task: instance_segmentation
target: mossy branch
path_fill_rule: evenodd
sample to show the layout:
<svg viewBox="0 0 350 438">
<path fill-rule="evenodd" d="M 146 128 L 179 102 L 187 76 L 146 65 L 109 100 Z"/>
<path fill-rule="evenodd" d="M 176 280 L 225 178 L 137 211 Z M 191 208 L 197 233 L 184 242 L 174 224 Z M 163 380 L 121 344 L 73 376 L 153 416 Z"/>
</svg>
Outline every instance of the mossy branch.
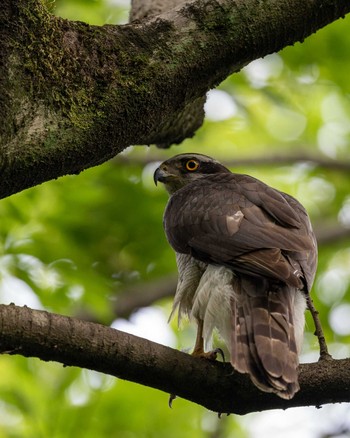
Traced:
<svg viewBox="0 0 350 438">
<path fill-rule="evenodd" d="M 217 412 L 243 414 L 256 411 L 312 405 L 317 406 L 327 403 L 350 402 L 350 359 L 338 360 L 329 360 L 300 366 L 300 392 L 290 401 L 283 400 L 275 395 L 261 392 L 252 384 L 247 376 L 234 372 L 230 364 L 204 360 L 108 327 L 42 311 L 33 310 L 26 307 L 0 305 L 0 353 L 5 354 L 19 354 L 26 357 L 36 357 L 46 361 L 55 361 L 67 366 L 74 366 L 94 370 L 174 394 Z"/>
<path fill-rule="evenodd" d="M 201 115 L 191 118 L 191 112 L 187 112 L 186 121 L 180 117 L 193 102 L 201 100 L 206 91 L 254 59 L 279 50 L 304 38 L 350 11 L 350 3 L 346 0 L 243 0 L 199 0 L 183 3 L 182 7 L 139 21 L 122 26 L 91 26 L 84 23 L 69 21 L 50 15 L 40 0 L 4 0 L 0 13 L 0 47 L 2 58 L 0 69 L 1 86 L 0 93 L 0 167 L 1 171 L 0 198 L 40 183 L 67 174 L 72 174 L 105 161 L 117 154 L 130 144 L 173 143 L 192 135 L 201 123 Z"/>
</svg>

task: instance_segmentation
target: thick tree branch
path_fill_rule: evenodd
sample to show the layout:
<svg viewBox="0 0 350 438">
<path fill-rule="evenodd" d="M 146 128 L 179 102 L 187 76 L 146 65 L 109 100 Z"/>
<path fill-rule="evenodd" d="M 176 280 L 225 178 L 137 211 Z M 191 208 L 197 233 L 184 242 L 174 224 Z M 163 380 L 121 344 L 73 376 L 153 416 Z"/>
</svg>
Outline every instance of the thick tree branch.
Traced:
<svg viewBox="0 0 350 438">
<path fill-rule="evenodd" d="M 204 0 L 190 1 L 179 8 L 142 21 L 123 26 L 90 26 L 84 23 L 67 21 L 50 15 L 39 0 L 4 0 L 1 9 L 0 39 L 2 59 L 0 66 L 1 89 L 0 93 L 0 116 L 1 122 L 0 165 L 2 176 L 0 183 L 0 198 L 50 179 L 70 173 L 77 173 L 86 168 L 104 162 L 131 144 L 169 143 L 191 135 L 195 126 L 185 132 L 174 132 L 173 123 L 183 111 L 231 73 L 239 70 L 252 60 L 279 50 L 304 38 L 350 11 L 350 3 L 346 0 L 216 0 Z"/>
<path fill-rule="evenodd" d="M 36 357 L 46 361 L 56 361 L 65 365 L 91 369 L 175 394 L 217 412 L 243 414 L 250 412 L 279 408 L 285 409 L 291 407 L 312 405 L 317 406 L 327 403 L 350 401 L 350 359 L 325 361 L 300 366 L 300 377 L 301 391 L 290 401 L 283 400 L 274 395 L 263 393 L 253 386 L 247 376 L 234 372 L 229 364 L 203 360 L 158 344 L 100 325 L 42 311 L 32 310 L 26 307 L 0 305 L 1 332 L 0 337 L 0 351 L 4 354 L 18 354 L 28 357 Z"/>
</svg>

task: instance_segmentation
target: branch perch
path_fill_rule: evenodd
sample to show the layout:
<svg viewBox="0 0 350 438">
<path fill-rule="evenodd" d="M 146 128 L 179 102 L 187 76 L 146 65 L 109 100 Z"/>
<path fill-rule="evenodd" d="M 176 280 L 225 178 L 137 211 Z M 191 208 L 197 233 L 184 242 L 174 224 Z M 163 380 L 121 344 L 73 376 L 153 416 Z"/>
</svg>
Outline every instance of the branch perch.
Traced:
<svg viewBox="0 0 350 438">
<path fill-rule="evenodd" d="M 253 386 L 247 376 L 234 372 L 229 364 L 203 360 L 144 339 L 97 324 L 11 304 L 12 305 L 0 305 L 1 332 L 0 337 L 0 352 L 4 354 L 19 354 L 26 357 L 36 357 L 45 361 L 56 361 L 68 366 L 75 366 L 94 370 L 174 394 L 217 412 L 226 413 L 245 414 L 249 412 L 309 405 L 319 406 L 326 403 L 350 402 L 350 359 L 322 361 L 300 366 L 300 381 L 301 391 L 290 401 L 283 400 L 272 394 L 263 393 Z"/>
</svg>

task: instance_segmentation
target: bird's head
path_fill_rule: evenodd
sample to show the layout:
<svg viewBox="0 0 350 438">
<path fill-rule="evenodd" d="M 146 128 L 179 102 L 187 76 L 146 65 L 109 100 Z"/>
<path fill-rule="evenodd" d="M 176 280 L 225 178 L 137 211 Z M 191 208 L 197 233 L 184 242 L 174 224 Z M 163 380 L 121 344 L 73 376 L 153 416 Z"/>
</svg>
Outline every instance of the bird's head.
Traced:
<svg viewBox="0 0 350 438">
<path fill-rule="evenodd" d="M 190 183 L 211 174 L 231 172 L 220 163 L 212 158 L 201 154 L 186 153 L 184 154 L 177 155 L 163 162 L 156 170 L 154 174 L 154 181 L 156 185 L 158 181 L 164 184 L 167 190 L 170 194 L 175 192 Z"/>
</svg>

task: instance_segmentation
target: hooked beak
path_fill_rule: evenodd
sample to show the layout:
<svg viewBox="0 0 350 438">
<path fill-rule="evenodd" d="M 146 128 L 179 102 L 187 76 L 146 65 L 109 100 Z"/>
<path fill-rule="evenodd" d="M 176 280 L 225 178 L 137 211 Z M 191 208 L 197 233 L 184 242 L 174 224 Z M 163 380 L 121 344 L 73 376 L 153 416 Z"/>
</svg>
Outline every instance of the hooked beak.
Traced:
<svg viewBox="0 0 350 438">
<path fill-rule="evenodd" d="M 158 167 L 154 173 L 154 175 L 153 177 L 155 185 L 157 186 L 157 183 L 160 182 L 165 183 L 167 178 L 168 176 L 169 178 L 169 173 L 165 170 L 160 167 Z"/>
</svg>

